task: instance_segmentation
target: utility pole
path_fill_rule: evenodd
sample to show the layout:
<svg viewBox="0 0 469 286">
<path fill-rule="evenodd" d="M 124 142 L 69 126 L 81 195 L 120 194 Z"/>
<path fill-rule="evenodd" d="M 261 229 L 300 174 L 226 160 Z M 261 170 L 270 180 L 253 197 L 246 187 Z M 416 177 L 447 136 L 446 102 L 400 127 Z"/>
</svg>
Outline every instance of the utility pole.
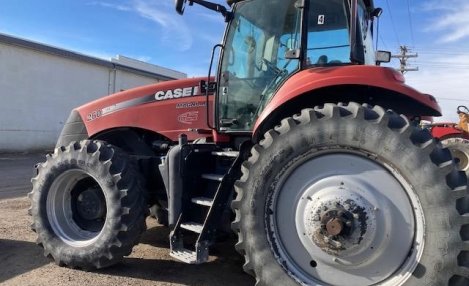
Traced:
<svg viewBox="0 0 469 286">
<path fill-rule="evenodd" d="M 400 46 L 400 54 L 394 55 L 392 55 L 392 58 L 396 58 L 399 59 L 400 63 L 400 68 L 396 69 L 399 71 L 403 74 L 409 71 L 419 71 L 419 67 L 409 68 L 408 65 L 408 59 L 411 58 L 417 58 L 418 54 L 417 53 L 413 54 L 409 53 L 411 51 L 410 50 L 407 46 L 403 45 L 405 46 Z"/>
</svg>

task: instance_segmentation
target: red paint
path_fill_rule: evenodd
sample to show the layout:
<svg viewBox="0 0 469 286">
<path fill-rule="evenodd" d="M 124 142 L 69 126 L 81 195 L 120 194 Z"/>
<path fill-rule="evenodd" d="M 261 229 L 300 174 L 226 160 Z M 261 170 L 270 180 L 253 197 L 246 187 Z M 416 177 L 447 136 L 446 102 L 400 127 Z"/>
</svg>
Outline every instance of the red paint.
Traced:
<svg viewBox="0 0 469 286">
<path fill-rule="evenodd" d="M 443 140 L 450 137 L 459 137 L 469 139 L 469 133 L 467 133 L 460 129 L 456 128 L 457 124 L 453 123 L 437 123 L 430 125 L 432 135 L 436 138 Z"/>
<path fill-rule="evenodd" d="M 176 142 L 179 135 L 183 133 L 188 135 L 188 140 L 194 140 L 198 138 L 212 136 L 216 142 L 229 142 L 229 136 L 217 134 L 213 135 L 208 132 L 200 132 L 200 130 L 209 130 L 207 123 L 206 97 L 198 92 L 195 96 L 183 97 L 137 104 L 115 111 L 104 116 L 99 114 L 103 109 L 112 110 L 118 104 L 135 99 L 147 98 L 151 99 L 164 97 L 166 91 L 184 88 L 198 87 L 200 82 L 207 78 L 192 78 L 165 82 L 137 88 L 107 96 L 82 106 L 77 109 L 85 123 L 89 137 L 109 129 L 124 127 L 135 127 L 158 133 Z M 401 93 L 439 112 L 439 107 L 433 97 L 421 93 L 406 85 L 393 69 L 371 66 L 345 66 L 343 67 L 331 67 L 317 68 L 301 71 L 290 78 L 280 89 L 257 120 L 254 130 L 273 112 L 287 102 L 311 90 L 339 85 L 360 85 L 380 87 Z M 211 125 L 213 125 L 213 104 L 214 96 L 209 97 L 209 113 Z"/>
<path fill-rule="evenodd" d="M 88 121 L 88 115 L 107 107 L 133 99 L 153 96 L 158 93 L 161 97 L 161 91 L 165 91 L 183 88 L 197 87 L 203 78 L 193 78 L 183 80 L 169 81 L 133 89 L 104 97 L 82 106 L 77 109 L 83 119 L 90 137 L 106 130 L 122 127 L 134 127 L 149 130 L 160 134 L 172 140 L 177 141 L 178 137 L 181 133 L 187 134 L 189 140 L 193 140 L 203 137 L 211 136 L 211 134 L 199 134 L 196 129 L 208 129 L 206 117 L 207 113 L 205 105 L 206 101 L 206 97 L 198 92 L 197 96 L 184 97 L 135 105 Z M 190 107 L 176 108 L 178 104 L 190 104 Z M 210 106 L 213 106 L 213 96 L 210 96 Z M 214 114 L 211 107 L 208 114 Z"/>
<path fill-rule="evenodd" d="M 435 99 L 429 95 L 423 94 L 408 86 L 403 81 L 403 77 L 396 71 L 389 68 L 374 66 L 365 66 L 357 65 L 355 66 L 327 67 L 315 68 L 302 71 L 292 76 L 279 90 L 275 96 L 258 118 L 254 128 L 254 133 L 262 122 L 273 112 L 289 101 L 299 96 L 312 90 L 340 85 L 360 85 L 377 87 L 391 90 L 405 95 L 427 106 L 441 114 L 441 110 Z"/>
</svg>

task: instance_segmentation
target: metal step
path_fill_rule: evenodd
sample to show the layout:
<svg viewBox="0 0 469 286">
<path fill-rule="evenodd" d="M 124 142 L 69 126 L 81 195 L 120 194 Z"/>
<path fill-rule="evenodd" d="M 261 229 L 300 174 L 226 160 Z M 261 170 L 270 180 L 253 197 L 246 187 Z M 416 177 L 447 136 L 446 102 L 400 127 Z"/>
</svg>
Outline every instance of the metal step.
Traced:
<svg viewBox="0 0 469 286">
<path fill-rule="evenodd" d="M 197 255 L 195 251 L 193 251 L 186 249 L 181 249 L 173 250 L 170 252 L 170 256 L 174 258 L 189 264 L 197 264 Z"/>
<path fill-rule="evenodd" d="M 204 197 L 194 197 L 196 198 L 192 198 L 191 201 L 196 204 L 206 206 L 211 207 L 213 203 L 213 199 L 208 198 Z"/>
<path fill-rule="evenodd" d="M 203 225 L 198 223 L 192 222 L 187 222 L 185 223 L 181 223 L 180 227 L 193 232 L 197 233 L 201 233 L 203 228 Z"/>
<path fill-rule="evenodd" d="M 213 150 L 212 155 L 219 156 L 235 158 L 239 156 L 239 151 L 214 151 Z"/>
<path fill-rule="evenodd" d="M 223 175 L 215 174 L 202 174 L 201 177 L 205 179 L 217 181 L 221 182 L 224 176 Z"/>
</svg>

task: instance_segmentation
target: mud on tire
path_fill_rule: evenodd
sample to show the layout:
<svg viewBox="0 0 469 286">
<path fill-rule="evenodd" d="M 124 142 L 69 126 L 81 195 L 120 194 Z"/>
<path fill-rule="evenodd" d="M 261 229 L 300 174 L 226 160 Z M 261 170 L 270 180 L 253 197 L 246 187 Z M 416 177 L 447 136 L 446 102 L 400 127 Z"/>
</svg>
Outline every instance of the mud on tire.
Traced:
<svg viewBox="0 0 469 286">
<path fill-rule="evenodd" d="M 405 117 L 379 107 L 350 103 L 337 105 L 329 104 L 311 109 L 305 109 L 299 114 L 286 118 L 275 128 L 266 132 L 263 139 L 251 149 L 251 156 L 242 166 L 243 175 L 235 185 L 237 196 L 231 205 L 237 217 L 231 226 L 239 238 L 236 248 L 245 258 L 244 270 L 256 277 L 257 285 L 403 285 L 407 286 L 434 285 L 462 286 L 469 285 L 469 200 L 466 188 L 466 177 L 456 169 L 448 150 L 441 147 L 428 132 L 412 126 Z M 393 240 L 402 241 L 393 247 Z M 348 200 L 340 200 L 343 195 Z"/>
<path fill-rule="evenodd" d="M 37 243 L 43 247 L 45 256 L 51 256 L 57 264 L 77 268 L 87 269 L 102 268 L 117 263 L 125 256 L 130 254 L 133 246 L 137 243 L 142 232 L 146 229 L 145 220 L 146 206 L 140 182 L 140 176 L 134 163 L 123 151 L 104 142 L 84 140 L 80 142 L 74 142 L 66 147 L 56 148 L 54 154 L 47 157 L 47 161 L 38 166 L 38 175 L 32 179 L 33 189 L 29 196 L 31 201 L 32 227 L 38 234 Z"/>
</svg>

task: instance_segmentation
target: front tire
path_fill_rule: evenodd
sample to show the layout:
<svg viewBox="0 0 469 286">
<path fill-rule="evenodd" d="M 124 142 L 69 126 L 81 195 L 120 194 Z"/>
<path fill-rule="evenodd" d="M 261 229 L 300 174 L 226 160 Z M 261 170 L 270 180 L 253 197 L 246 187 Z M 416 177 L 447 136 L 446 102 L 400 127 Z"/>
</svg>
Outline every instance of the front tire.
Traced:
<svg viewBox="0 0 469 286">
<path fill-rule="evenodd" d="M 449 152 L 437 145 L 429 133 L 414 127 L 403 117 L 379 107 L 360 106 L 354 102 L 347 105 L 326 104 L 323 108 L 305 109 L 299 114 L 285 119 L 274 129 L 266 132 L 263 140 L 252 148 L 251 157 L 242 165 L 243 177 L 234 185 L 238 196 L 231 205 L 237 216 L 232 226 L 240 238 L 236 248 L 245 258 L 244 270 L 255 276 L 258 285 L 369 285 L 398 286 L 439 285 L 461 286 L 469 284 L 469 202 L 466 190 L 466 179 L 462 173 L 456 171 Z"/>
<path fill-rule="evenodd" d="M 107 267 L 120 261 L 124 256 L 129 255 L 134 245 L 138 243 L 140 235 L 146 228 L 145 221 L 146 206 L 138 172 L 136 166 L 124 152 L 117 148 L 104 142 L 84 140 L 72 143 L 66 147 L 56 148 L 55 152 L 43 163 L 38 166 L 38 175 L 32 179 L 33 189 L 29 196 L 31 200 L 31 209 L 33 220 L 32 228 L 36 231 L 38 236 L 37 243 L 43 246 L 45 256 L 52 256 L 56 263 L 74 268 L 90 269 Z"/>
</svg>

